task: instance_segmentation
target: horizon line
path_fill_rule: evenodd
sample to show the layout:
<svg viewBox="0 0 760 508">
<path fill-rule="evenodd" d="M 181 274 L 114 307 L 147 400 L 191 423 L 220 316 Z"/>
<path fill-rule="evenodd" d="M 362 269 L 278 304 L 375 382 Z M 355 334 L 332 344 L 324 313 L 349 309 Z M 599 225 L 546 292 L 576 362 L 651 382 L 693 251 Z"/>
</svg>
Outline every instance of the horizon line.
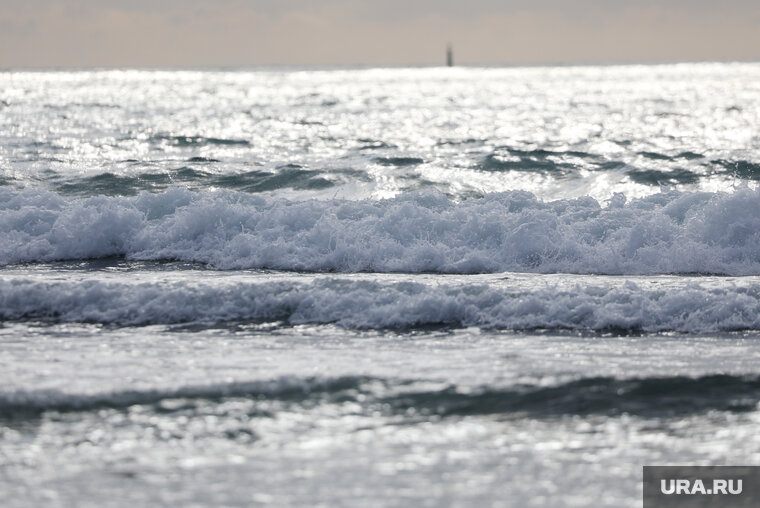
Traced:
<svg viewBox="0 0 760 508">
<path fill-rule="evenodd" d="M 153 71 L 210 70 L 259 70 L 263 71 L 270 70 L 360 70 L 383 69 L 421 69 L 444 68 L 448 69 L 465 68 L 533 68 L 549 67 L 553 68 L 590 67 L 665 66 L 691 64 L 747 64 L 760 63 L 760 59 L 685 59 L 681 60 L 653 60 L 552 62 L 518 63 L 460 63 L 448 68 L 445 63 L 389 64 L 364 64 L 360 63 L 342 64 L 280 64 L 198 65 L 73 65 L 47 66 L 41 65 L 19 66 L 0 66 L 0 72 L 41 72 L 64 71 L 105 71 L 128 70 Z"/>
</svg>

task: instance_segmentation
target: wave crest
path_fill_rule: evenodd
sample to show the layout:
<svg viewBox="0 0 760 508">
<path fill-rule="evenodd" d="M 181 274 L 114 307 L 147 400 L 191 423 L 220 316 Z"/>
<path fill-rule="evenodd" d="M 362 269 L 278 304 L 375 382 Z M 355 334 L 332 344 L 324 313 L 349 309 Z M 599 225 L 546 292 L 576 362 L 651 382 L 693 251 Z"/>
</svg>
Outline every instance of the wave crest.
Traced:
<svg viewBox="0 0 760 508">
<path fill-rule="evenodd" d="M 621 379 L 606 377 L 587 377 L 549 386 L 526 384 L 504 387 L 463 388 L 451 385 L 432 389 L 411 381 L 355 376 L 332 378 L 302 378 L 290 377 L 267 381 L 184 387 L 172 390 L 128 391 L 88 395 L 68 394 L 56 390 L 0 392 L 0 412 L 7 417 L 33 417 L 46 411 L 73 412 L 105 409 L 125 409 L 134 405 L 154 406 L 162 412 L 172 411 L 173 406 L 185 411 L 195 401 L 220 402 L 228 398 L 247 398 L 253 402 L 269 400 L 295 404 L 334 403 L 356 402 L 369 412 L 410 417 L 457 417 L 475 415 L 488 415 L 548 417 L 600 414 L 608 415 L 675 416 L 713 411 L 742 412 L 755 411 L 760 400 L 760 378 L 753 376 L 709 375 L 695 378 L 681 376 Z M 188 404 L 170 404 L 175 399 L 187 400 Z"/>
<path fill-rule="evenodd" d="M 386 272 L 490 273 L 507 271 L 618 274 L 697 273 L 744 275 L 760 275 L 760 191 L 745 189 L 730 193 L 663 193 L 628 202 L 619 195 L 604 206 L 591 198 L 542 202 L 529 192 L 517 191 L 494 194 L 457 203 L 434 191 L 411 193 L 383 201 L 318 200 L 294 202 L 278 198 L 223 191 L 192 192 L 178 187 L 159 194 L 142 193 L 134 197 L 98 197 L 67 199 L 47 191 L 0 189 L 0 264 L 121 256 L 136 260 L 176 260 L 205 263 L 221 269 L 268 269 L 349 272 L 367 271 Z"/>
<path fill-rule="evenodd" d="M 518 330 L 549 329 L 636 332 L 674 331 L 699 333 L 738 330 L 760 329 L 760 285 L 752 284 L 742 287 L 728 284 L 713 288 L 693 285 L 680 288 L 645 289 L 630 281 L 618 286 L 546 287 L 535 289 L 483 284 L 427 284 L 413 281 L 387 282 L 333 278 L 317 279 L 310 283 L 289 281 L 249 282 L 109 282 L 94 280 L 51 282 L 16 277 L 0 281 L 0 319 L 63 322 L 90 322 L 125 325 L 240 322 L 282 322 L 288 324 L 337 324 L 344 327 L 363 329 L 392 328 L 403 329 L 428 326 L 472 326 Z"/>
</svg>

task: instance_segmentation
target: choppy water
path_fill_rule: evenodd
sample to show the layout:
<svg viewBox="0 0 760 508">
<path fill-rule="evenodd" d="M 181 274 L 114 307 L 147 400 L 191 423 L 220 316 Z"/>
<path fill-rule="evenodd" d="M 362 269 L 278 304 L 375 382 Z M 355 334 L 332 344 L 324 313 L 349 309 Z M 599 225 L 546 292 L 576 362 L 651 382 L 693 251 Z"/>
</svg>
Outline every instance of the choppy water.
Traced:
<svg viewBox="0 0 760 508">
<path fill-rule="evenodd" d="M 0 72 L 0 503 L 4 506 L 250 505 L 337 506 L 639 506 L 643 464 L 754 464 L 760 459 L 760 371 L 758 367 L 760 307 L 760 64 L 687 64 L 667 66 L 453 69 L 27 72 Z"/>
</svg>

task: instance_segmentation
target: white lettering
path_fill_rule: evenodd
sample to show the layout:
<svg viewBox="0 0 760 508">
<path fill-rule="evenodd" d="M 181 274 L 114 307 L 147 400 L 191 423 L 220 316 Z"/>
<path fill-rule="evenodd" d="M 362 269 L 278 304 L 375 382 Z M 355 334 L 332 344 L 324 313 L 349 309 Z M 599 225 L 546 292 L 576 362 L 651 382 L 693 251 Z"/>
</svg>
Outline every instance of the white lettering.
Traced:
<svg viewBox="0 0 760 508">
<path fill-rule="evenodd" d="M 675 484 L 674 480 L 668 480 L 662 479 L 661 482 L 661 491 L 663 494 L 670 495 L 675 493 Z M 666 485 L 668 484 L 665 482 L 669 482 L 669 489 Z"/>
<path fill-rule="evenodd" d="M 692 489 L 691 494 L 700 494 L 704 495 L 706 494 L 706 490 L 704 486 L 703 482 L 701 479 L 697 479 L 694 483 Z"/>
<path fill-rule="evenodd" d="M 712 480 L 712 489 L 706 489 L 703 479 L 696 479 L 693 484 L 688 479 L 660 479 L 660 492 L 666 495 L 694 495 L 698 494 L 705 495 L 717 495 L 721 494 L 725 495 L 730 494 L 737 495 L 742 493 L 743 489 L 743 483 L 742 479 L 735 480 L 715 479 Z"/>
<path fill-rule="evenodd" d="M 714 479 L 713 482 L 713 488 L 712 490 L 714 494 L 727 494 L 726 487 L 727 489 L 727 481 L 723 479 Z"/>
</svg>

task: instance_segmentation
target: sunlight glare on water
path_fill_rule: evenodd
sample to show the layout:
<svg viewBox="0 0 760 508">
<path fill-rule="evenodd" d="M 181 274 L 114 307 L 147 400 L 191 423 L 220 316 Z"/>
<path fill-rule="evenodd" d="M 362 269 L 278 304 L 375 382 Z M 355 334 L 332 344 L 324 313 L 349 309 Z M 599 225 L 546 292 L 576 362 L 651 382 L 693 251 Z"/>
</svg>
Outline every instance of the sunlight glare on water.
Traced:
<svg viewBox="0 0 760 508">
<path fill-rule="evenodd" d="M 109 178 L 117 183 L 109 191 L 128 195 L 142 189 L 158 190 L 174 184 L 233 189 L 349 199 L 387 196 L 433 186 L 457 199 L 508 190 L 525 189 L 546 200 L 588 195 L 602 201 L 619 191 L 631 198 L 658 192 L 663 185 L 686 190 L 728 191 L 741 179 L 753 186 L 760 176 L 755 165 L 758 147 L 756 100 L 760 78 L 758 64 L 681 64 L 656 66 L 537 68 L 462 68 L 270 71 L 133 71 L 2 73 L 3 116 L 0 121 L 2 177 L 17 186 L 38 185 L 83 195 L 98 193 L 97 182 L 77 183 L 77 178 Z"/>
<path fill-rule="evenodd" d="M 135 70 L 0 72 L 0 505 L 8 508 L 90 506 L 503 506 L 640 507 L 642 464 L 751 464 L 760 461 L 760 373 L 757 369 L 760 303 L 760 63 L 705 63 L 649 66 L 337 69 Z"/>
</svg>

